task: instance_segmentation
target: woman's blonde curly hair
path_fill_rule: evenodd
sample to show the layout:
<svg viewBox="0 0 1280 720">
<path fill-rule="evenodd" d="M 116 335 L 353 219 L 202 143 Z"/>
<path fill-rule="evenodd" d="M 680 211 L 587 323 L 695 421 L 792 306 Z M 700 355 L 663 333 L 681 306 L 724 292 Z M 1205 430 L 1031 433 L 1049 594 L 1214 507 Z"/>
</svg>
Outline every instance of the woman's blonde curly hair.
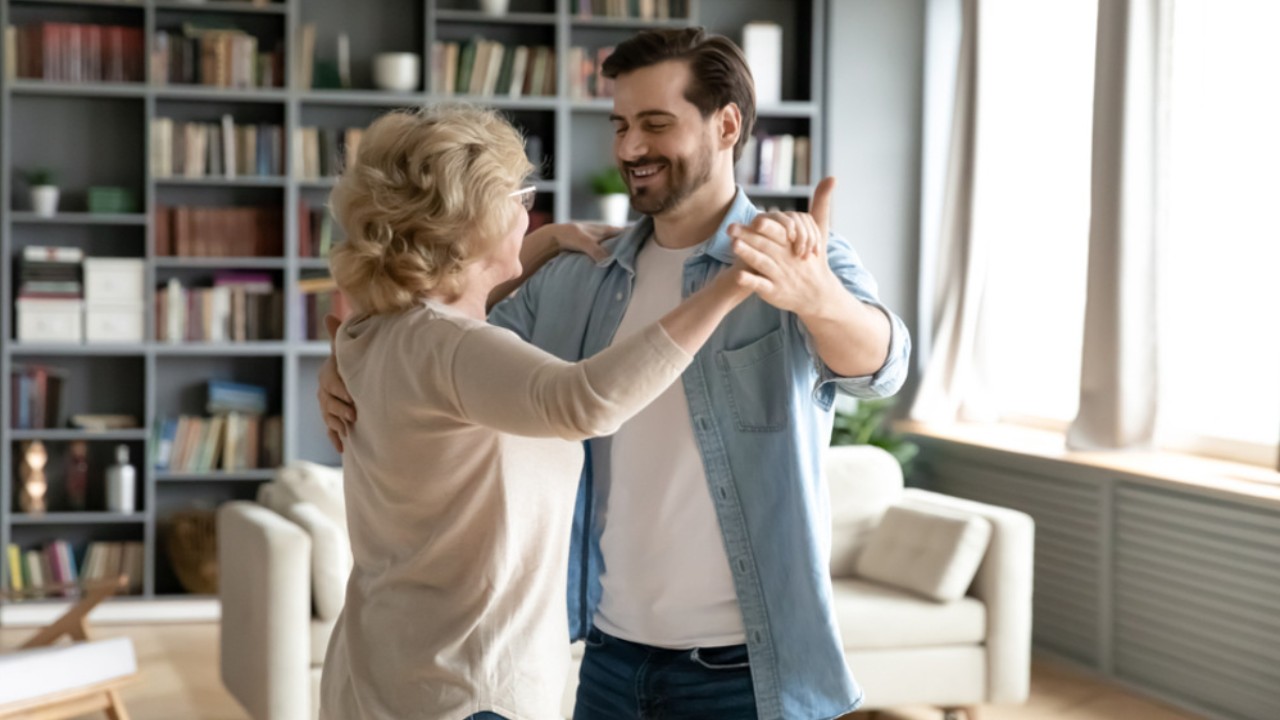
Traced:
<svg viewBox="0 0 1280 720">
<path fill-rule="evenodd" d="M 509 232 L 523 208 L 509 197 L 532 171 L 520 133 L 496 112 L 468 105 L 453 104 L 387 113 L 365 129 L 354 164 L 346 170 L 330 195 L 330 208 L 347 236 L 331 253 L 330 266 L 334 281 L 358 310 L 369 313 L 395 312 L 411 307 L 430 293 L 456 298 L 459 271 Z"/>
</svg>

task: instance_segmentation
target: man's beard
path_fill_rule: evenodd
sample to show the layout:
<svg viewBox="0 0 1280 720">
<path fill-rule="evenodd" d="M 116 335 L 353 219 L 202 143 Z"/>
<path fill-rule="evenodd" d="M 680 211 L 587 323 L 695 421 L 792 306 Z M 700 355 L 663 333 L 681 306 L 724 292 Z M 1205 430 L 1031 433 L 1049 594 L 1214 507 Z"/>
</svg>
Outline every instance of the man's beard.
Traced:
<svg viewBox="0 0 1280 720">
<path fill-rule="evenodd" d="M 652 157 L 624 164 L 623 169 L 627 184 L 631 188 L 631 169 L 645 165 L 658 164 L 664 165 L 667 173 L 665 186 L 645 187 L 629 190 L 631 205 L 637 212 L 652 216 L 659 215 L 675 208 L 710 180 L 711 172 L 711 149 L 703 145 L 689 161 L 681 157 L 673 160 L 662 157 Z"/>
</svg>

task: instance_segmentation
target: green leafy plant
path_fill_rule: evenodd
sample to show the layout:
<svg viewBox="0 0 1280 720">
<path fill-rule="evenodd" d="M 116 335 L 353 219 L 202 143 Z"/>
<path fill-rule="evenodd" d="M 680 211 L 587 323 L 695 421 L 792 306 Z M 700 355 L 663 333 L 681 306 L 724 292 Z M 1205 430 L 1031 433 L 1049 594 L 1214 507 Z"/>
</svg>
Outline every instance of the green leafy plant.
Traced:
<svg viewBox="0 0 1280 720">
<path fill-rule="evenodd" d="M 56 184 L 56 175 L 53 170 L 46 168 L 34 168 L 24 172 L 24 178 L 30 187 L 48 186 Z"/>
<path fill-rule="evenodd" d="M 919 446 L 891 430 L 888 422 L 890 413 L 894 405 L 894 399 L 885 398 L 873 400 L 858 400 L 854 412 L 836 411 L 831 442 L 832 446 L 865 444 L 880 447 L 894 456 L 902 467 L 904 477 L 908 476 L 913 462 L 919 451 Z"/>
<path fill-rule="evenodd" d="M 591 181 L 593 190 L 597 195 L 620 194 L 628 194 L 628 188 L 619 170 L 615 167 L 611 167 L 593 176 Z"/>
</svg>

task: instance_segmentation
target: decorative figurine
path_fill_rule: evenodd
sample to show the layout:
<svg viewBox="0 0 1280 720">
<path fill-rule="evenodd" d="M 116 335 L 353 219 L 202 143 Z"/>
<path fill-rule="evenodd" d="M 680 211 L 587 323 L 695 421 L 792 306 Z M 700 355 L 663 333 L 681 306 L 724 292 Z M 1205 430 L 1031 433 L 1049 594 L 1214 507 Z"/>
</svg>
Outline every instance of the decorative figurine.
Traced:
<svg viewBox="0 0 1280 720">
<path fill-rule="evenodd" d="M 23 445 L 19 470 L 21 489 L 19 504 L 24 513 L 35 515 L 42 514 L 46 511 L 46 494 L 48 486 L 44 471 L 49 456 L 42 441 L 35 440 Z"/>
</svg>

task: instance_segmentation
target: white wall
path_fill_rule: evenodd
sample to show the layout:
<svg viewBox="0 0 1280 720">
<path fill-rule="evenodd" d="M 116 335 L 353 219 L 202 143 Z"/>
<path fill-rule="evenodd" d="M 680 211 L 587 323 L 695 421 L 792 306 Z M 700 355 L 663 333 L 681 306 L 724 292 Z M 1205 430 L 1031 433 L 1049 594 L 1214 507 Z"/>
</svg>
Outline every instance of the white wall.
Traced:
<svg viewBox="0 0 1280 720">
<path fill-rule="evenodd" d="M 903 319 L 914 334 L 916 328 L 920 183 L 921 110 L 926 0 L 830 0 L 827 29 L 828 67 L 827 108 L 828 157 L 830 172 L 839 179 L 831 226 L 849 239 L 879 283 L 882 300 Z"/>
</svg>

